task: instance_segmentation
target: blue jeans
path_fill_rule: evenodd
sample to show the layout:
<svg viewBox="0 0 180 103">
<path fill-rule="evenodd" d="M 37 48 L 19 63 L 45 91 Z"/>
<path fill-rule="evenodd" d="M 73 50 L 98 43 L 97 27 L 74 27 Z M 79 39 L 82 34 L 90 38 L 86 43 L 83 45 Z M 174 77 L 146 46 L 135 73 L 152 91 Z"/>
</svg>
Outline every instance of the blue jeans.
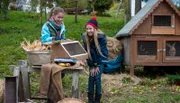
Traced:
<svg viewBox="0 0 180 103">
<path fill-rule="evenodd" d="M 95 76 L 93 76 L 89 75 L 88 88 L 88 92 L 94 94 L 94 86 L 96 86 L 96 94 L 101 94 L 101 76 L 103 72 L 104 66 L 105 65 L 100 65 L 99 68 L 100 72 Z"/>
</svg>

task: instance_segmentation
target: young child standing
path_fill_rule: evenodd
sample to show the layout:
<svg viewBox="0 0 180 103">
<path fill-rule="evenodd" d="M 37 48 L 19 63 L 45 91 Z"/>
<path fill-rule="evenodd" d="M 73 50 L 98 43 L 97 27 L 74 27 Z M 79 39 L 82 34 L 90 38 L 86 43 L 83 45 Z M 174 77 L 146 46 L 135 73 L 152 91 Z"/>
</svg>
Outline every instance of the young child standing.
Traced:
<svg viewBox="0 0 180 103">
<path fill-rule="evenodd" d="M 49 17 L 47 22 L 43 25 L 41 33 L 42 41 L 42 43 L 51 42 L 55 40 L 63 40 L 67 39 L 65 37 L 66 29 L 65 31 L 65 26 L 63 22 L 64 15 L 65 13 L 63 9 L 58 7 L 55 7 L 51 9 Z"/>
<path fill-rule="evenodd" d="M 107 44 L 106 37 L 102 31 L 98 29 L 98 23 L 95 17 L 91 18 L 86 24 L 86 31 L 82 36 L 83 41 L 84 45 L 85 48 L 88 53 L 89 57 L 87 60 L 87 61 L 89 68 L 89 72 L 88 89 L 88 103 L 100 103 L 101 95 L 102 95 L 101 88 L 101 77 L 104 67 L 103 63 L 102 65 L 102 60 L 108 60 L 108 55 Z M 94 88 L 95 90 L 95 99 L 94 96 Z"/>
</svg>

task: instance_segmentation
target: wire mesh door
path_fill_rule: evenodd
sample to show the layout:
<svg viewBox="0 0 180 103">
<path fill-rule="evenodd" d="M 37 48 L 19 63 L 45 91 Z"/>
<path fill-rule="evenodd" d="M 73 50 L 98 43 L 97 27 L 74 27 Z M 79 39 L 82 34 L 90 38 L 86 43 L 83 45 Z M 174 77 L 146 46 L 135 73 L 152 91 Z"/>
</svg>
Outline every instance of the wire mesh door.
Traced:
<svg viewBox="0 0 180 103">
<path fill-rule="evenodd" d="M 166 41 L 165 42 L 165 60 L 180 60 L 180 40 L 168 40 Z"/>
<path fill-rule="evenodd" d="M 158 46 L 157 41 L 150 41 L 138 40 L 137 43 L 137 60 L 157 60 L 157 50 Z"/>
</svg>

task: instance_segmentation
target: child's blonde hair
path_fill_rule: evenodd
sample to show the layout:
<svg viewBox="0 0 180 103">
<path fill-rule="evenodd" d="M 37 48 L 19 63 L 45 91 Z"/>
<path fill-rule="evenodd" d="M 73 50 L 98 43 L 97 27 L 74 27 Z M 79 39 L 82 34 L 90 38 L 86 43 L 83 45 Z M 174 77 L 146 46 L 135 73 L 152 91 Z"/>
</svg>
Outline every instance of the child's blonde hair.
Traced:
<svg viewBox="0 0 180 103">
<path fill-rule="evenodd" d="M 53 7 L 50 12 L 48 19 L 49 20 L 50 19 L 52 15 L 57 15 L 59 12 L 64 13 L 65 13 L 63 8 L 57 7 Z"/>
<path fill-rule="evenodd" d="M 101 56 L 106 57 L 102 54 L 99 44 L 98 39 L 98 35 L 103 34 L 104 34 L 100 29 L 96 30 L 94 27 L 94 33 L 93 38 L 95 45 L 96 48 Z M 88 54 L 90 59 L 92 59 L 90 52 L 90 39 L 88 35 L 86 34 L 88 33 L 85 33 L 85 37 L 87 50 Z"/>
</svg>

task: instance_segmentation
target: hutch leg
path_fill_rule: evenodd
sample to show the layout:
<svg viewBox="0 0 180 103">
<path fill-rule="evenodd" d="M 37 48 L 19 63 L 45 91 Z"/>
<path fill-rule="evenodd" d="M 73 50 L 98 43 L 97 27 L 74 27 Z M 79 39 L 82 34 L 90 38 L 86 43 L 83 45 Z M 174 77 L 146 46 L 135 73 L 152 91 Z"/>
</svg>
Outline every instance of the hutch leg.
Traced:
<svg viewBox="0 0 180 103">
<path fill-rule="evenodd" d="M 122 64 L 120 69 L 120 73 L 124 73 L 126 68 L 126 66 Z"/>
<path fill-rule="evenodd" d="M 79 94 L 80 96 L 79 91 L 79 71 L 73 71 L 72 84 L 72 97 L 75 98 L 79 98 Z"/>
<path fill-rule="evenodd" d="M 130 65 L 130 75 L 133 76 L 134 76 L 134 65 Z"/>
</svg>

